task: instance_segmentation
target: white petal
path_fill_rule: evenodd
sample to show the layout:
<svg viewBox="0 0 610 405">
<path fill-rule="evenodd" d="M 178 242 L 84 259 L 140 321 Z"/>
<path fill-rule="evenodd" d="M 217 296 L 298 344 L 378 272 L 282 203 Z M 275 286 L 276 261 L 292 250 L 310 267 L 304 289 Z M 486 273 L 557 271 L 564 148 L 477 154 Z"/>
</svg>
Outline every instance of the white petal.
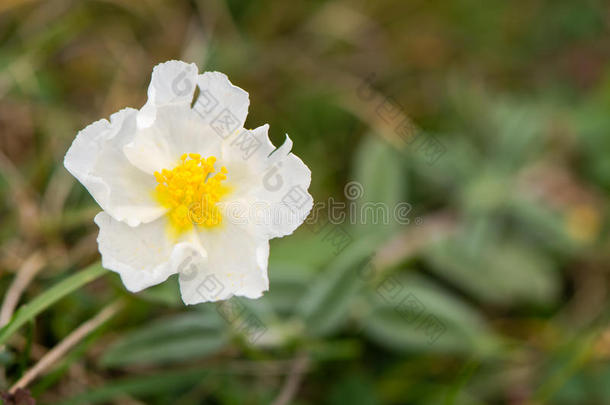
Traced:
<svg viewBox="0 0 610 405">
<path fill-rule="evenodd" d="M 247 115 L 249 103 L 248 93 L 232 84 L 224 74 L 217 72 L 207 72 L 194 78 L 190 65 L 173 61 L 169 65 L 163 64 L 156 67 L 149 91 L 149 100 L 139 113 L 138 120 L 139 129 L 132 143 L 125 146 L 124 152 L 132 164 L 148 173 L 175 166 L 183 153 L 198 153 L 204 156 L 219 156 L 221 143 L 230 136 L 235 135 L 241 130 Z M 167 83 L 191 83 L 191 80 L 196 80 L 200 90 L 199 95 L 191 109 L 190 104 L 193 93 L 178 100 L 170 95 L 176 92 L 175 87 Z M 162 92 L 166 97 L 155 97 L 155 92 Z M 186 89 L 190 88 L 185 84 L 177 87 Z M 166 84 L 161 85 L 164 79 Z"/>
<path fill-rule="evenodd" d="M 141 110 L 138 116 L 138 127 L 145 127 L 150 126 L 155 121 L 156 107 L 169 104 L 189 106 L 193 97 L 197 79 L 198 69 L 194 63 L 190 64 L 180 61 L 173 60 L 156 65 L 153 69 L 151 80 L 148 90 L 148 101 Z"/>
<path fill-rule="evenodd" d="M 198 233 L 201 243 L 207 254 L 207 260 L 201 263 L 196 276 L 185 279 L 180 279 L 180 288 L 183 301 L 187 305 L 228 299 L 234 295 L 252 298 L 259 298 L 269 287 L 267 272 L 267 267 L 269 252 L 269 245 L 268 240 L 255 237 L 252 233 L 245 232 L 239 227 L 229 224 L 224 224 L 221 228 L 209 230 L 203 230 Z"/>
<path fill-rule="evenodd" d="M 308 189 L 311 182 L 311 171 L 300 158 L 289 152 L 289 149 L 279 148 L 272 157 L 277 153 L 274 159 L 270 159 L 272 164 L 261 176 L 260 187 L 255 187 L 253 191 L 256 200 L 264 202 L 273 210 L 272 221 L 261 224 L 261 228 L 265 229 L 268 238 L 281 237 L 293 233 L 306 219 L 313 206 L 313 197 L 309 194 Z M 275 178 L 275 183 L 270 179 Z M 279 217 L 279 221 L 274 219 Z"/>
<path fill-rule="evenodd" d="M 190 262 L 200 260 L 206 256 L 200 245 L 184 239 L 178 243 L 169 237 L 167 221 L 164 217 L 152 222 L 133 227 L 115 220 L 104 212 L 100 212 L 95 218 L 95 222 L 100 229 L 98 240 L 99 250 L 102 256 L 102 266 L 118 273 L 123 283 L 129 291 L 136 292 L 164 281 L 172 274 L 181 273 L 180 277 L 190 277 Z"/>
<path fill-rule="evenodd" d="M 152 192 L 157 183 L 154 177 L 139 170 L 128 161 L 122 151 L 123 146 L 132 140 L 136 130 L 135 118 L 137 111 L 133 109 L 124 109 L 112 115 L 109 122 L 104 119 L 97 121 L 80 131 L 65 156 L 64 161 L 65 168 L 84 185 L 101 207 L 105 211 L 119 221 L 125 221 L 134 226 L 140 223 L 150 222 L 162 215 L 166 211 L 152 197 Z"/>
<path fill-rule="evenodd" d="M 198 76 L 198 84 L 200 92 L 196 102 L 193 106 L 193 110 L 197 112 L 201 119 L 210 125 L 216 132 L 220 136 L 225 139 L 233 134 L 244 126 L 245 120 L 248 112 L 249 102 L 249 96 L 247 92 L 231 83 L 225 74 L 218 72 L 206 72 Z"/>
<path fill-rule="evenodd" d="M 218 157 L 220 153 L 220 146 L 223 140 L 187 105 L 165 105 L 157 108 L 154 124 L 149 127 L 139 129 L 135 135 L 133 141 L 123 147 L 124 154 L 130 162 L 141 170 L 151 174 L 162 169 L 170 169 L 179 163 L 180 156 L 185 153 L 198 153 L 205 157 L 214 156 Z"/>
<path fill-rule="evenodd" d="M 228 173 L 227 182 L 234 190 L 229 197 L 234 200 L 242 201 L 247 200 L 250 224 L 257 226 L 259 232 L 268 238 L 280 237 L 290 234 L 304 222 L 313 205 L 313 199 L 308 190 L 311 180 L 311 170 L 295 155 L 290 152 L 293 143 L 287 135 L 284 144 L 275 150 L 268 137 L 268 125 L 250 131 L 249 135 L 258 141 L 259 148 L 255 152 L 244 154 L 243 148 L 238 144 L 223 143 L 222 164 L 227 167 Z M 263 215 L 259 214 L 263 208 L 267 209 L 267 213 Z"/>
</svg>

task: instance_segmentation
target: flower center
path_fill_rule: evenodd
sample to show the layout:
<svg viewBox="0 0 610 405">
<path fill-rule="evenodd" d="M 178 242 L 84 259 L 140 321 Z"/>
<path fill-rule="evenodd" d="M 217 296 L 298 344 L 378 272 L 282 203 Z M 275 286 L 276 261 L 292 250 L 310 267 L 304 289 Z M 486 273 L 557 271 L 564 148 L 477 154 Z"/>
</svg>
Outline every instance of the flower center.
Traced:
<svg viewBox="0 0 610 405">
<path fill-rule="evenodd" d="M 222 216 L 217 204 L 220 200 L 229 190 L 227 186 L 220 183 L 226 179 L 226 167 L 221 167 L 220 171 L 214 174 L 215 157 L 202 158 L 199 154 L 190 153 L 181 155 L 180 163 L 171 170 L 164 169 L 160 172 L 155 172 L 154 175 L 158 183 L 155 189 L 155 196 L 161 205 L 170 209 L 168 216 L 171 226 L 179 233 L 192 229 L 195 224 L 207 227 L 212 227 L 222 223 Z"/>
</svg>

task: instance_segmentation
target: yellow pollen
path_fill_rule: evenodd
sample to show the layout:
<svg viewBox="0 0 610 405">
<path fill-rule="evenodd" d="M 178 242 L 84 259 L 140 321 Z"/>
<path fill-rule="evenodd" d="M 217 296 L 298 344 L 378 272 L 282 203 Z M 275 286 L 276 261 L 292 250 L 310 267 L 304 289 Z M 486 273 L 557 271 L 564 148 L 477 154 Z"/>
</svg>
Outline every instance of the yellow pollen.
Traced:
<svg viewBox="0 0 610 405">
<path fill-rule="evenodd" d="M 226 167 L 221 167 L 220 171 L 214 174 L 214 164 L 217 159 L 213 156 L 202 158 L 199 154 L 193 153 L 181 155 L 180 163 L 174 168 L 170 170 L 166 169 L 153 173 L 158 184 L 155 189 L 155 196 L 161 205 L 169 209 L 169 221 L 176 233 L 180 233 L 192 229 L 194 225 L 209 227 L 217 226 L 222 223 L 222 216 L 217 206 L 218 201 L 229 191 L 227 186 L 220 183 L 226 179 Z"/>
</svg>

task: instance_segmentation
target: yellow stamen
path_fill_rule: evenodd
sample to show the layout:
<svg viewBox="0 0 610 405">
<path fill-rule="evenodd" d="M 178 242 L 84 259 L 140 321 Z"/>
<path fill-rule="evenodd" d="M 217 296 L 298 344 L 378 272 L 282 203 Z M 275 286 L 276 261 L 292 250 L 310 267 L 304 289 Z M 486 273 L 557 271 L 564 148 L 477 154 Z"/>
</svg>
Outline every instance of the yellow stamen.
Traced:
<svg viewBox="0 0 610 405">
<path fill-rule="evenodd" d="M 153 173 L 158 184 L 155 189 L 155 196 L 161 205 L 169 209 L 169 221 L 173 228 L 178 234 L 192 229 L 195 224 L 205 227 L 213 227 L 222 224 L 222 216 L 217 206 L 218 201 L 229 191 L 228 186 L 220 184 L 227 178 L 227 171 L 225 167 L 221 167 L 220 171 L 214 174 L 214 164 L 217 159 L 213 156 L 204 159 L 198 153 L 185 154 L 181 156 L 179 165 L 170 170 L 166 169 Z"/>
</svg>

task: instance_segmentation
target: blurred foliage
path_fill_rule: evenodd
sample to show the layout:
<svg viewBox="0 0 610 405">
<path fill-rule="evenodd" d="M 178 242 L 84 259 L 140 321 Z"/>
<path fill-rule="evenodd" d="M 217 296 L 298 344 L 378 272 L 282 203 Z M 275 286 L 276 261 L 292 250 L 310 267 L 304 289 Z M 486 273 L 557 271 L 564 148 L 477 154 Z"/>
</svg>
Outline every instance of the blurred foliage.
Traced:
<svg viewBox="0 0 610 405">
<path fill-rule="evenodd" d="M 116 298 L 125 302 L 119 313 L 83 339 L 28 388 L 40 404 L 270 404 L 286 386 L 296 381 L 293 404 L 610 404 L 610 374 L 608 194 L 610 187 L 610 4 L 601 0 L 472 1 L 249 1 L 235 0 L 148 1 L 3 0 L 0 4 L 0 289 L 5 292 L 35 253 L 43 258 L 41 268 L 27 287 L 19 304 L 31 302 L 57 283 L 97 260 L 95 201 L 63 168 L 62 157 L 79 129 L 126 106 L 141 107 L 153 65 L 173 58 L 196 62 L 202 70 L 222 70 L 236 84 L 250 92 L 249 128 L 269 121 L 272 140 L 278 145 L 289 132 L 296 152 L 313 170 L 311 191 L 318 202 L 332 198 L 360 211 L 365 203 L 410 204 L 409 223 L 328 223 L 324 215 L 287 238 L 272 241 L 269 292 L 259 301 L 238 300 L 234 303 L 264 326 L 257 340 L 215 304 L 183 307 L 175 278 L 141 293 L 129 294 L 111 272 L 87 286 L 55 296 L 43 313 L 33 310 L 0 353 L 2 391 L 10 387 L 49 350 Z M 438 140 L 447 150 L 433 165 L 415 144 L 406 143 L 384 119 L 379 104 L 389 100 L 418 126 L 420 135 Z M 363 194 L 357 201 L 344 194 L 344 186 L 353 180 L 362 185 Z M 375 99 L 358 94 L 367 76 Z M 348 235 L 346 246 L 337 246 L 329 235 Z"/>
</svg>

